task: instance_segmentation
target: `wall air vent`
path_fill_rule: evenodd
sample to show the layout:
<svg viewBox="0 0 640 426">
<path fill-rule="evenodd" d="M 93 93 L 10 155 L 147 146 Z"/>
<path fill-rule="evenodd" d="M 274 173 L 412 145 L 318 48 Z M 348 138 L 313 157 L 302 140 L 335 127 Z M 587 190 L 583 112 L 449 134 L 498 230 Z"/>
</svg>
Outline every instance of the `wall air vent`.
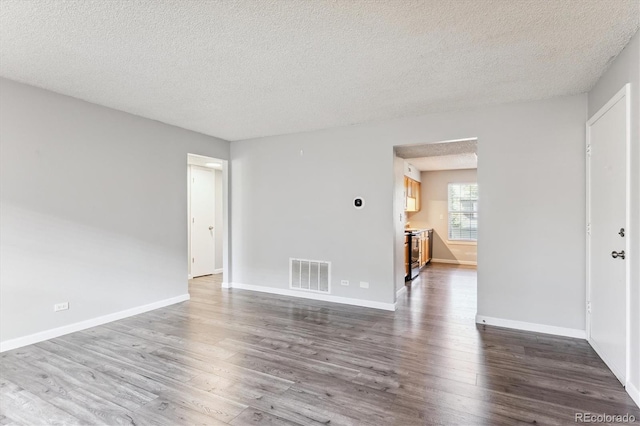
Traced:
<svg viewBox="0 0 640 426">
<path fill-rule="evenodd" d="M 322 293 L 330 293 L 330 279 L 331 263 L 326 261 L 320 261 L 290 258 L 290 289 Z"/>
</svg>

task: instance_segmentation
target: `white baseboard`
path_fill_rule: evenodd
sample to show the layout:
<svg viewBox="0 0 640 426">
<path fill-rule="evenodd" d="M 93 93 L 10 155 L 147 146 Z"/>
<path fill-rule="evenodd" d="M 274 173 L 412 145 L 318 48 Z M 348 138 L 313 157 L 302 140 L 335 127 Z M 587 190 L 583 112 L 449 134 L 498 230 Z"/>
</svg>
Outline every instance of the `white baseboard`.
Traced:
<svg viewBox="0 0 640 426">
<path fill-rule="evenodd" d="M 401 288 L 396 291 L 396 297 L 398 297 L 403 293 L 407 291 L 407 287 L 405 283 Z"/>
<path fill-rule="evenodd" d="M 227 289 L 232 287 L 231 283 L 227 282 L 222 282 L 221 284 L 221 288 L 225 288 Z"/>
<path fill-rule="evenodd" d="M 395 303 L 388 303 L 373 301 L 350 298 L 336 296 L 317 293 L 298 291 L 293 290 L 245 284 L 233 282 L 226 288 L 234 288 L 252 291 L 261 292 L 286 296 L 310 299 L 329 302 L 351 305 L 390 311 L 395 311 L 396 308 Z"/>
<path fill-rule="evenodd" d="M 594 340 L 587 338 L 587 340 L 591 347 L 598 355 L 620 382 L 624 384 L 626 380 L 626 376 L 622 371 L 618 370 L 613 362 L 608 358 L 610 358 L 607 353 L 601 350 L 598 345 Z"/>
<path fill-rule="evenodd" d="M 185 301 L 190 299 L 189 293 L 175 297 L 132 308 L 79 322 L 17 338 L 8 340 L 0 343 L 0 352 L 3 352 L 54 338 L 100 325 L 129 317 L 160 308 Z"/>
<path fill-rule="evenodd" d="M 634 385 L 629 382 L 628 382 L 625 387 L 625 388 L 627 392 L 638 407 L 640 407 L 640 391 Z"/>
<path fill-rule="evenodd" d="M 480 315 L 476 315 L 476 323 L 481 324 L 507 328 L 541 333 L 573 338 L 586 339 L 586 334 L 585 330 L 567 328 L 540 324 L 490 317 Z"/>
<path fill-rule="evenodd" d="M 188 274 L 188 278 L 189 280 L 193 279 L 193 276 L 190 274 Z"/>
<path fill-rule="evenodd" d="M 223 268 L 217 268 L 219 269 L 215 269 L 213 272 L 214 275 L 223 273 Z"/>
<path fill-rule="evenodd" d="M 477 266 L 477 261 L 468 261 L 460 260 L 442 259 L 438 259 L 432 258 L 431 261 L 433 263 L 457 264 L 460 265 L 468 265 Z"/>
</svg>

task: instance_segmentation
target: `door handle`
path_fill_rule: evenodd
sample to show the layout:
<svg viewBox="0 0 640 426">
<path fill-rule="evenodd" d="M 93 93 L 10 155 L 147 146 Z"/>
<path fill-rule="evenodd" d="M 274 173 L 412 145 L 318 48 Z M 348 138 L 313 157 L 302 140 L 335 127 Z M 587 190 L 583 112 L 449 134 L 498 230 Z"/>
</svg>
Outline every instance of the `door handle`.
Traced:
<svg viewBox="0 0 640 426">
<path fill-rule="evenodd" d="M 211 231 L 215 228 L 213 226 L 209 226 L 208 230 L 209 229 Z"/>
<path fill-rule="evenodd" d="M 625 259 L 625 251 L 623 250 L 619 252 L 613 251 L 612 251 L 611 255 L 614 259 L 618 258 Z"/>
</svg>

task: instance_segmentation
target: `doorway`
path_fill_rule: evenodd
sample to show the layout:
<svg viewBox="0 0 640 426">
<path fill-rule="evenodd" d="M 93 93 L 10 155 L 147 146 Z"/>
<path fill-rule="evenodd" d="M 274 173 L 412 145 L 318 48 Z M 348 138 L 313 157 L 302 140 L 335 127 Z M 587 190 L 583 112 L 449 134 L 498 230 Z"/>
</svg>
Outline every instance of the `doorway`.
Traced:
<svg viewBox="0 0 640 426">
<path fill-rule="evenodd" d="M 217 252 L 221 252 L 221 236 L 216 226 L 217 218 L 222 214 L 219 210 L 219 191 L 216 191 L 217 181 L 221 180 L 220 171 L 215 169 L 191 165 L 191 189 L 190 193 L 191 219 L 191 245 L 191 274 L 193 278 L 222 272 L 221 257 L 216 256 Z"/>
<path fill-rule="evenodd" d="M 630 88 L 629 83 L 587 122 L 587 293 L 587 338 L 590 344 L 625 387 L 629 369 L 630 329 L 630 264 L 627 259 L 630 249 L 629 226 L 630 208 Z"/>
<path fill-rule="evenodd" d="M 188 240 L 187 249 L 188 279 L 206 281 L 209 286 L 228 287 L 228 256 L 228 161 L 194 154 L 187 154 L 187 212 L 187 228 Z"/>
<path fill-rule="evenodd" d="M 394 146 L 394 169 L 395 175 L 394 198 L 394 238 L 396 299 L 409 297 L 413 287 L 428 286 L 427 280 L 434 274 L 424 273 L 438 265 L 437 270 L 462 268 L 477 269 L 478 215 L 479 197 L 477 173 L 478 165 L 477 138 L 414 145 Z"/>
</svg>

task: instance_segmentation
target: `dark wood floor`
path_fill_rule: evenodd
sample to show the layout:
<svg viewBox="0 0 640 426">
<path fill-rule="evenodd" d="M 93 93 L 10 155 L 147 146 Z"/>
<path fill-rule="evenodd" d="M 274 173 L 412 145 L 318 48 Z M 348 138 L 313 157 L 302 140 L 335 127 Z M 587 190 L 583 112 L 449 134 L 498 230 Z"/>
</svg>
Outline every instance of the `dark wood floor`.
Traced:
<svg viewBox="0 0 640 426">
<path fill-rule="evenodd" d="M 585 341 L 479 326 L 474 323 L 476 300 L 476 271 L 470 268 L 435 265 L 428 267 L 406 293 L 401 294 L 396 313 L 234 290 L 220 290 L 220 275 L 190 281 L 191 301 L 2 354 L 0 424 L 40 425 L 45 424 L 157 424 L 166 425 L 199 424 L 403 425 L 458 424 L 463 425 L 574 424 L 574 412 L 622 414 L 630 413 L 640 419 L 640 412 L 608 369 Z"/>
</svg>

